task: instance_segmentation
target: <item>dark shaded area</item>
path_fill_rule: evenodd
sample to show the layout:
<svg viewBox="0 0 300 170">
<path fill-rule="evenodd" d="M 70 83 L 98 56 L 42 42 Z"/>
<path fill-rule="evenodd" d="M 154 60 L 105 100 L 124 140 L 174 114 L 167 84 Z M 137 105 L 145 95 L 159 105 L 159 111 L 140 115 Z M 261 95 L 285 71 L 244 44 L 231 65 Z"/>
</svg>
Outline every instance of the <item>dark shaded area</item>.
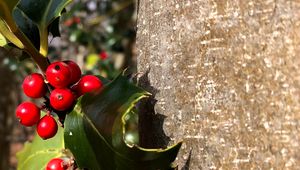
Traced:
<svg viewBox="0 0 300 170">
<path fill-rule="evenodd" d="M 143 87 L 144 89 L 152 94 L 149 98 L 141 100 L 138 105 L 137 107 L 139 115 L 139 130 L 140 142 L 140 146 L 147 148 L 165 148 L 167 147 L 170 140 L 170 138 L 164 133 L 163 128 L 163 124 L 166 117 L 166 116 L 163 115 L 158 113 L 155 113 L 154 107 L 157 102 L 155 98 L 155 96 L 159 91 L 151 86 L 151 85 L 148 78 L 149 69 L 145 74 L 140 77 L 138 81 L 139 86 Z"/>
</svg>

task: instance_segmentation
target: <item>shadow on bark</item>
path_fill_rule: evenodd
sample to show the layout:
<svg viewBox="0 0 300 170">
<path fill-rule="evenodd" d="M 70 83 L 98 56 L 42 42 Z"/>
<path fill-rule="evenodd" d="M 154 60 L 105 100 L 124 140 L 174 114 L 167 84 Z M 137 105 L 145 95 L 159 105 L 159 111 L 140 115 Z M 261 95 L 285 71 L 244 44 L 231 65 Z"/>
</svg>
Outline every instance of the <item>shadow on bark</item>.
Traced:
<svg viewBox="0 0 300 170">
<path fill-rule="evenodd" d="M 170 141 L 170 137 L 169 137 L 164 133 L 163 126 L 166 116 L 159 113 L 156 113 L 154 108 L 157 101 L 154 96 L 160 91 L 152 86 L 151 85 L 148 76 L 150 70 L 146 70 L 148 71 L 142 75 L 138 80 L 138 84 L 147 91 L 151 93 L 153 95 L 148 98 L 141 100 L 138 105 L 137 108 L 139 111 L 139 130 L 140 142 L 140 146 L 147 148 L 166 148 L 168 145 Z M 192 152 L 192 150 L 191 150 L 188 158 L 181 170 L 189 170 L 190 163 Z"/>
<path fill-rule="evenodd" d="M 148 98 L 141 100 L 138 105 L 139 115 L 139 126 L 140 144 L 142 147 L 149 148 L 165 148 L 167 147 L 170 140 L 170 138 L 164 133 L 163 128 L 163 124 L 166 117 L 166 116 L 163 115 L 158 113 L 155 113 L 154 107 L 157 102 L 155 98 L 155 96 L 159 91 L 151 86 L 151 85 L 148 78 L 149 69 L 146 73 L 141 76 L 138 80 L 138 84 L 142 87 L 147 91 L 151 93 L 153 95 Z"/>
<path fill-rule="evenodd" d="M 190 164 L 192 152 L 192 150 L 190 150 L 188 159 L 187 160 L 184 165 L 181 169 L 182 170 L 190 170 Z"/>
</svg>

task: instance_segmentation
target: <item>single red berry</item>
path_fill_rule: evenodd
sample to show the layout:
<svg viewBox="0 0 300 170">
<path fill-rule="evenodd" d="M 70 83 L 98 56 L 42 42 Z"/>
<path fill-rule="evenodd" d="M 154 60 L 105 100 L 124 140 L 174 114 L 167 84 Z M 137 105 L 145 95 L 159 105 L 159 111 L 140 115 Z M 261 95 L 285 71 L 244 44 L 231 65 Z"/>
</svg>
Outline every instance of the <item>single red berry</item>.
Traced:
<svg viewBox="0 0 300 170">
<path fill-rule="evenodd" d="M 56 89 L 51 92 L 50 97 L 50 105 L 55 109 L 59 111 L 64 111 L 70 108 L 73 104 L 75 100 L 75 96 L 73 94 L 71 90 L 64 88 L 66 89 Z"/>
<path fill-rule="evenodd" d="M 63 88 L 67 87 L 70 83 L 71 71 L 69 67 L 66 63 L 59 61 L 57 62 L 55 62 L 48 66 L 47 70 L 46 71 L 46 77 L 49 83 L 56 88 Z"/>
<path fill-rule="evenodd" d="M 67 61 L 62 61 L 68 65 L 71 71 L 70 85 L 72 85 L 79 81 L 81 77 L 81 73 L 82 75 L 80 67 L 74 62 L 70 60 L 65 60 Z"/>
<path fill-rule="evenodd" d="M 40 137 L 44 139 L 52 138 L 57 132 L 58 127 L 56 121 L 53 117 L 49 115 L 46 115 L 42 118 L 41 118 L 37 125 L 37 132 Z"/>
<path fill-rule="evenodd" d="M 100 59 L 105 60 L 107 59 L 108 55 L 105 51 L 102 51 L 99 55 Z"/>
<path fill-rule="evenodd" d="M 40 110 L 34 103 L 28 102 L 24 102 L 18 106 L 16 110 L 16 116 L 19 120 L 22 125 L 27 126 L 32 126 L 38 122 L 40 118 Z"/>
<path fill-rule="evenodd" d="M 42 75 L 38 73 L 33 73 L 33 74 L 26 76 L 23 82 L 22 87 L 24 92 L 28 97 L 35 98 L 39 98 L 44 96 L 46 92 L 46 85 L 44 81 L 44 79 Z"/>
<path fill-rule="evenodd" d="M 66 170 L 67 168 L 66 164 L 65 166 L 64 164 L 64 160 L 59 158 L 53 158 L 55 159 L 51 159 L 48 163 L 46 169 L 47 170 Z"/>
<path fill-rule="evenodd" d="M 72 91 L 73 90 L 78 94 L 76 95 L 80 96 L 84 94 L 89 92 L 98 91 L 102 89 L 103 85 L 99 78 L 93 75 L 86 75 L 82 77 L 76 85 L 72 87 Z"/>
</svg>

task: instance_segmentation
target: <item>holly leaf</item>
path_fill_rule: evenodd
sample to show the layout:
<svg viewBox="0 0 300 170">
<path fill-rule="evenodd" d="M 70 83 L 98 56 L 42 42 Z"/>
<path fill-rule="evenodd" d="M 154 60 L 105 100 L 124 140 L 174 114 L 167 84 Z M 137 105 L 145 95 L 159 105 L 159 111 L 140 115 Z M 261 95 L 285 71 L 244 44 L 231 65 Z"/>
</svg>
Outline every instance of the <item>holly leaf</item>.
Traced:
<svg viewBox="0 0 300 170">
<path fill-rule="evenodd" d="M 17 29 L 17 25 L 16 25 L 12 16 L 13 10 L 17 4 L 18 2 L 18 0 L 1 0 L 0 3 L 0 33 L 4 36 L 11 42 L 13 43 L 18 47 L 22 49 L 24 48 L 24 47 L 21 41 L 16 37 L 14 33 Z"/>
<path fill-rule="evenodd" d="M 13 9 L 14 9 L 17 4 L 19 0 L 1 0 L 0 3 L 0 17 L 5 20 L 9 23 L 10 22 L 14 22 L 12 16 Z"/>
<path fill-rule="evenodd" d="M 19 48 L 24 50 L 24 45 L 29 46 L 34 46 L 44 56 L 46 56 L 48 52 L 48 35 L 50 31 L 54 37 L 60 35 L 59 30 L 59 18 L 65 7 L 72 0 L 50 0 L 46 1 L 36 0 L 0 0 L 0 33 L 9 41 Z M 35 53 L 32 47 L 26 49 L 31 53 Z"/>
<path fill-rule="evenodd" d="M 60 37 L 59 25 L 60 17 L 56 18 L 48 27 L 48 32 L 50 32 L 52 34 L 53 38 L 58 37 Z"/>
<path fill-rule="evenodd" d="M 63 128 L 59 126 L 57 134 L 52 138 L 47 140 L 44 140 L 41 138 L 36 134 L 32 142 L 26 142 L 24 147 L 21 151 L 17 153 L 18 165 L 17 169 L 20 170 L 44 170 L 47 164 L 51 159 L 59 157 L 65 156 L 66 152 L 64 148 L 64 141 L 63 134 L 64 136 Z"/>
<path fill-rule="evenodd" d="M 62 11 L 63 11 L 67 4 L 68 4 L 73 0 L 46 0 L 48 1 L 40 0 L 21 0 L 18 5 L 18 8 L 37 26 L 39 30 L 40 42 L 40 48 L 39 50 L 42 55 L 46 56 L 48 51 L 48 28 L 53 21 L 57 18 L 61 16 Z"/>
<path fill-rule="evenodd" d="M 175 159 L 179 150 L 181 143 L 175 145 L 166 149 L 147 149 L 137 146 L 138 138 L 133 138 L 137 133 L 137 128 L 131 126 L 137 126 L 137 115 L 133 109 L 136 103 L 142 98 L 146 97 L 150 94 L 133 84 L 124 76 L 119 76 L 107 85 L 101 92 L 96 95 L 86 95 L 79 100 L 74 110 L 66 117 L 65 124 L 65 142 L 66 148 L 70 149 L 74 156 L 77 163 L 80 168 L 84 168 L 102 170 L 110 169 L 127 170 L 137 170 L 142 169 L 146 170 L 165 169 L 172 169 L 172 163 Z"/>
<path fill-rule="evenodd" d="M 37 49 L 39 49 L 40 45 L 40 39 L 38 27 L 24 14 L 19 8 L 15 8 L 14 12 L 13 13 L 13 17 L 15 21 L 18 26 L 18 27 L 27 37 L 35 47 Z"/>
<path fill-rule="evenodd" d="M 7 45 L 7 41 L 5 37 L 0 33 L 0 47 L 2 47 L 6 45 Z"/>
</svg>

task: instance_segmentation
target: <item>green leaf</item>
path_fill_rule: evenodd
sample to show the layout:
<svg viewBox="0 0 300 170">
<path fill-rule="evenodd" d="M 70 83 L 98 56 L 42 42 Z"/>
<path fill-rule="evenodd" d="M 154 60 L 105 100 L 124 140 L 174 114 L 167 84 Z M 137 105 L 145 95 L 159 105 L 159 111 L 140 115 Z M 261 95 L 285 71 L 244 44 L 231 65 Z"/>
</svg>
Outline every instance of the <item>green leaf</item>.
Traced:
<svg viewBox="0 0 300 170">
<path fill-rule="evenodd" d="M 33 44 L 35 48 L 39 50 L 42 55 L 46 56 L 48 49 L 48 32 L 51 32 L 54 37 L 60 35 L 59 30 L 59 17 L 64 10 L 64 7 L 72 0 L 52 0 L 48 1 L 36 0 L 21 0 L 19 3 L 19 0 L 2 0 L 0 3 L 0 33 L 5 36 L 8 40 L 14 44 L 19 48 L 23 49 L 24 47 L 23 42 L 27 47 L 32 45 L 27 41 L 29 41 Z M 21 33 L 19 32 L 19 28 L 23 32 Z M 26 38 L 22 35 L 25 34 Z"/>
<path fill-rule="evenodd" d="M 24 147 L 21 151 L 17 153 L 18 165 L 18 170 L 44 170 L 48 162 L 53 158 L 57 157 L 61 157 L 65 155 L 64 143 L 63 134 L 63 128 L 59 127 L 58 130 L 57 134 L 52 138 L 47 140 L 44 140 L 41 138 L 36 134 L 32 142 L 31 143 L 27 142 L 26 142 Z"/>
<path fill-rule="evenodd" d="M 40 39 L 38 27 L 18 8 L 15 8 L 14 12 L 13 13 L 13 17 L 15 21 L 18 26 L 18 27 L 27 37 L 35 47 L 37 49 L 39 49 L 40 45 Z"/>
<path fill-rule="evenodd" d="M 25 48 L 24 47 L 20 40 L 15 36 L 13 32 L 17 31 L 17 27 L 12 16 L 13 10 L 16 5 L 17 5 L 18 1 L 19 0 L 0 0 L 0 33 L 7 38 L 10 42 L 14 43 L 17 47 L 21 48 Z"/>
<path fill-rule="evenodd" d="M 136 102 L 142 98 L 148 96 L 149 94 L 128 81 L 125 76 L 119 76 L 105 87 L 101 92 L 96 95 L 86 95 L 79 100 L 74 110 L 66 117 L 65 124 L 65 142 L 66 148 L 70 149 L 74 156 L 76 161 L 80 168 L 86 168 L 94 170 L 112 170 L 116 169 L 121 170 L 137 170 L 142 169 L 146 170 L 165 169 L 173 168 L 171 164 L 175 159 L 181 145 L 180 143 L 167 149 L 145 149 L 136 145 L 138 138 L 131 140 L 125 136 L 130 135 L 137 135 L 137 128 L 132 126 L 137 126 L 137 114 L 134 113 L 133 108 Z"/>
<path fill-rule="evenodd" d="M 52 34 L 53 38 L 56 37 L 60 37 L 59 25 L 60 17 L 56 18 L 48 27 L 48 31 Z"/>
<path fill-rule="evenodd" d="M 13 10 L 17 4 L 19 0 L 1 0 L 0 3 L 0 17 L 5 20 L 9 22 L 13 22 L 12 18 L 12 14 Z"/>
<path fill-rule="evenodd" d="M 2 47 L 6 45 L 7 43 L 7 41 L 5 37 L 0 33 L 0 47 Z"/>
<path fill-rule="evenodd" d="M 21 0 L 19 4 L 18 3 L 18 8 L 34 23 L 35 23 L 39 30 L 40 40 L 40 50 L 39 50 L 42 55 L 46 56 L 46 55 L 48 51 L 48 27 L 55 19 L 59 17 L 66 6 L 68 4 L 73 0 L 46 0 L 48 1 L 42 0 Z"/>
</svg>

